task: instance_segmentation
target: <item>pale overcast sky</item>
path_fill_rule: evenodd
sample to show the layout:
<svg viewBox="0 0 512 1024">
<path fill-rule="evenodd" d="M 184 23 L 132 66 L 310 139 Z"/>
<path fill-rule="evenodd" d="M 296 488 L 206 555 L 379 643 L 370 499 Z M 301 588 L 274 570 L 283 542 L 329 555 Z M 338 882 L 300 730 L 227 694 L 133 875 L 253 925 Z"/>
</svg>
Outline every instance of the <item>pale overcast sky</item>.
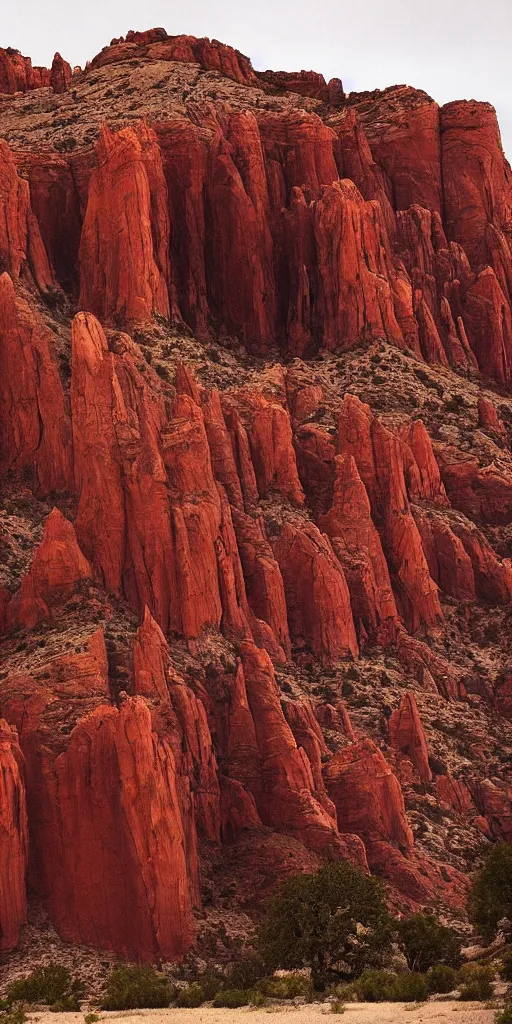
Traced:
<svg viewBox="0 0 512 1024">
<path fill-rule="evenodd" d="M 3 0 L 0 24 L 0 46 L 14 46 L 40 64 L 49 64 L 56 49 L 73 64 L 83 64 L 115 36 L 124 35 L 127 30 L 162 26 L 170 33 L 215 37 L 234 46 L 250 56 L 256 69 L 293 70 L 310 69 L 341 78 L 347 91 L 370 89 L 405 83 L 425 89 L 440 103 L 463 98 L 487 99 L 497 108 L 505 150 L 512 160 L 512 0 L 308 0 L 137 0 Z"/>
</svg>

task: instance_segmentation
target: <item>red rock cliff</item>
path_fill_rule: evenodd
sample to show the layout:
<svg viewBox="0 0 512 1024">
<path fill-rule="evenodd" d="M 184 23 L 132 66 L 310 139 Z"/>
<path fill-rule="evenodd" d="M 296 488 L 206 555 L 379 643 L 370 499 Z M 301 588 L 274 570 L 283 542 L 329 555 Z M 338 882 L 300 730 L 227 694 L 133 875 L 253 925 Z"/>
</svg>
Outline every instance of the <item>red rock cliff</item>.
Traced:
<svg viewBox="0 0 512 1024">
<path fill-rule="evenodd" d="M 248 913 L 279 877 L 343 857 L 385 877 L 401 910 L 441 902 L 459 913 L 482 842 L 510 836 L 510 653 L 512 478 L 511 181 L 492 108 L 471 101 L 440 107 L 408 86 L 350 96 L 315 73 L 257 73 L 244 55 L 221 43 L 153 29 L 114 40 L 79 74 L 56 54 L 50 73 L 10 50 L 0 52 L 0 131 L 10 142 L 0 144 L 0 467 L 3 507 L 0 519 L 1 726 L 0 945 L 14 946 L 24 921 L 27 826 L 30 834 L 29 881 L 62 938 L 148 961 L 181 958 L 195 941 L 193 908 L 227 890 Z M 58 116 L 40 114 L 47 101 Z"/>
</svg>

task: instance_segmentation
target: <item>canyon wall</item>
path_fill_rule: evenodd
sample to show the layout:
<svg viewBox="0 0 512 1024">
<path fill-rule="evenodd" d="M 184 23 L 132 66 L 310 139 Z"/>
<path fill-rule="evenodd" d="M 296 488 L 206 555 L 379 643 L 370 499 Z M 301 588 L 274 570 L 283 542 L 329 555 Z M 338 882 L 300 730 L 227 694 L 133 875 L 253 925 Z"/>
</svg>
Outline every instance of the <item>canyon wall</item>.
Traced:
<svg viewBox="0 0 512 1024">
<path fill-rule="evenodd" d="M 441 107 L 408 87 L 345 97 L 340 83 L 312 75 L 257 74 L 244 56 L 224 45 L 154 30 L 111 42 L 76 79 L 78 104 L 92 105 L 92 75 L 104 75 L 114 96 L 129 61 L 150 78 L 153 66 L 221 84 L 230 96 L 148 116 L 98 126 L 94 145 L 36 151 L 0 142 L 0 465 L 5 501 L 1 530 L 0 630 L 5 658 L 0 680 L 2 778 L 0 844 L 8 873 L 0 888 L 0 947 L 14 947 L 26 917 L 26 885 L 42 899 L 61 937 L 146 961 L 183 956 L 195 940 L 201 866 L 249 850 L 254 872 L 263 869 L 267 842 L 289 843 L 289 866 L 276 864 L 275 877 L 341 857 L 386 877 L 394 905 L 408 909 L 442 900 L 461 911 L 467 886 L 462 855 L 444 853 L 433 814 L 453 816 L 472 850 L 485 839 L 510 835 L 511 794 L 495 758 L 511 746 L 506 635 L 512 606 L 512 458 L 511 176 L 491 107 L 465 101 Z M 71 69 L 59 57 L 48 76 L 12 51 L 0 51 L 0 90 L 13 96 L 51 87 L 66 103 Z M 467 709 L 473 729 L 470 779 L 454 738 Z M 407 813 L 417 809 L 429 823 L 414 833 Z M 451 747 L 434 723 L 450 722 Z"/>
</svg>

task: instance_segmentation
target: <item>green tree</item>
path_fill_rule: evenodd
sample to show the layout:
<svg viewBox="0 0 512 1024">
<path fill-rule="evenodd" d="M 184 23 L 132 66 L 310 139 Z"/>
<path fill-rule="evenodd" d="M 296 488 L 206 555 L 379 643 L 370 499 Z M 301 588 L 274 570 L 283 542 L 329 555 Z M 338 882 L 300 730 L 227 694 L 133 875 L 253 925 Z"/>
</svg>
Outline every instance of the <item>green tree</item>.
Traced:
<svg viewBox="0 0 512 1024">
<path fill-rule="evenodd" d="M 393 921 L 387 909 L 383 888 L 380 881 L 367 875 L 347 862 L 328 864 L 314 873 L 294 876 L 283 882 L 268 903 L 266 916 L 261 926 L 258 937 L 258 947 L 268 967 L 272 969 L 311 968 L 314 982 L 320 984 L 332 977 L 352 978 L 368 966 L 377 966 L 382 963 L 391 943 Z"/>
<path fill-rule="evenodd" d="M 512 922 L 512 843 L 501 843 L 492 848 L 486 859 L 485 864 L 475 880 L 471 889 L 468 902 L 468 911 L 470 919 L 485 940 L 490 941 L 497 934 L 499 921 L 505 918 Z"/>
<path fill-rule="evenodd" d="M 432 914 L 421 911 L 399 921 L 397 927 L 400 945 L 411 971 L 425 972 L 436 964 L 446 964 L 457 968 L 460 963 L 461 940 L 451 928 L 441 925 Z"/>
</svg>

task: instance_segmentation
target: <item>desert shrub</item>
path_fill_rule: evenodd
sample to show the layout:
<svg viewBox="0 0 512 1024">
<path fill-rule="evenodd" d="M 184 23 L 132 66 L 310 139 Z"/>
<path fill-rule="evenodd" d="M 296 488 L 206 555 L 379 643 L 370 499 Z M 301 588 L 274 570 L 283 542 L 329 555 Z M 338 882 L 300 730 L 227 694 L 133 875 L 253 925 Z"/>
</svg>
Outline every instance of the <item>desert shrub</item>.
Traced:
<svg viewBox="0 0 512 1024">
<path fill-rule="evenodd" d="M 230 986 L 234 988 L 248 989 L 252 989 L 258 981 L 266 975 L 266 966 L 261 958 L 255 954 L 233 964 L 229 977 Z"/>
<path fill-rule="evenodd" d="M 220 972 L 211 968 L 207 968 L 204 972 L 197 977 L 196 982 L 200 987 L 203 993 L 203 1001 L 207 1001 L 211 1000 L 219 993 L 223 990 L 228 988 L 233 989 L 242 989 L 246 986 L 236 985 L 231 981 L 227 985 L 225 976 Z"/>
<path fill-rule="evenodd" d="M 410 970 L 422 972 L 437 964 L 447 964 L 454 967 L 458 967 L 460 963 L 461 940 L 453 930 L 440 924 L 432 914 L 420 911 L 398 922 L 397 928 L 400 946 L 405 956 Z"/>
<path fill-rule="evenodd" d="M 354 988 L 358 999 L 363 1002 L 374 1002 L 393 1001 L 394 987 L 396 975 L 391 972 L 383 970 L 366 969 L 354 983 Z"/>
<path fill-rule="evenodd" d="M 492 998 L 493 994 L 493 982 L 495 975 L 495 970 L 491 965 L 483 964 L 466 964 L 460 969 L 458 979 L 460 991 L 460 999 L 463 1001 L 484 1001 Z"/>
<path fill-rule="evenodd" d="M 0 1014 L 0 1020 L 1 1024 L 25 1024 L 26 1019 L 26 1015 L 22 1007 L 18 1006 Z"/>
<path fill-rule="evenodd" d="M 336 997 L 336 1000 L 344 1004 L 351 1002 L 357 1001 L 358 997 L 355 982 L 339 982 L 331 987 L 330 994 Z"/>
<path fill-rule="evenodd" d="M 464 984 L 460 988 L 459 999 L 462 1001 L 486 1001 L 492 998 L 493 990 L 491 983 L 487 981 L 479 981 L 475 980 Z"/>
<path fill-rule="evenodd" d="M 499 974 L 502 979 L 507 982 L 512 982 L 512 948 L 509 948 L 504 951 L 499 968 Z"/>
<path fill-rule="evenodd" d="M 37 968 L 24 978 L 16 980 L 9 985 L 7 991 L 7 998 L 9 1003 L 22 1002 L 30 1004 L 41 1003 L 52 1006 L 67 997 L 71 997 L 78 1001 L 81 993 L 81 985 L 78 979 L 73 979 L 65 966 L 57 964 L 50 964 L 45 967 Z"/>
<path fill-rule="evenodd" d="M 444 964 L 436 964 L 429 969 L 426 976 L 429 987 L 431 993 L 446 994 L 453 991 L 457 987 L 458 979 L 457 971 L 451 966 Z"/>
<path fill-rule="evenodd" d="M 459 394 L 453 394 L 445 403 L 445 407 L 446 411 L 452 412 L 456 413 L 461 411 L 464 407 L 466 403 L 463 395 Z"/>
<path fill-rule="evenodd" d="M 79 1012 L 81 1004 L 79 998 L 74 994 L 68 994 L 50 1005 L 50 1010 L 53 1012 Z"/>
<path fill-rule="evenodd" d="M 206 999 L 204 991 L 202 987 L 199 983 L 195 982 L 179 990 L 176 999 L 176 1005 L 180 1008 L 196 1008 L 202 1005 Z"/>
<path fill-rule="evenodd" d="M 495 1024 L 512 1024 L 512 1003 L 505 1006 L 503 1010 L 499 1012 L 495 1015 Z"/>
<path fill-rule="evenodd" d="M 266 1002 L 266 998 L 262 993 L 255 989 L 252 989 L 248 991 L 249 1004 L 252 1006 L 259 1007 L 265 1006 Z"/>
<path fill-rule="evenodd" d="M 405 972 L 398 974 L 383 970 L 366 970 L 354 984 L 355 989 L 358 999 L 364 1002 L 418 1002 L 428 999 L 429 993 L 429 987 L 425 975 L 412 972 Z"/>
<path fill-rule="evenodd" d="M 155 971 L 151 966 L 124 966 L 113 970 L 108 976 L 105 983 L 105 992 L 101 1006 L 103 1010 L 117 1010 L 167 1007 L 175 996 L 176 989 L 167 977 Z"/>
<path fill-rule="evenodd" d="M 348 980 L 369 966 L 378 966 L 382 963 L 391 943 L 392 927 L 381 881 L 367 875 L 346 861 L 326 865 L 314 873 L 297 875 L 284 880 L 268 903 L 266 915 L 258 933 L 258 949 L 269 969 L 310 967 L 315 987 L 337 976 Z"/>
<path fill-rule="evenodd" d="M 345 1011 L 345 1006 L 341 1001 L 337 1000 L 331 1003 L 331 1013 L 339 1014 L 343 1014 Z"/>
<path fill-rule="evenodd" d="M 95 1013 L 91 1012 L 84 1015 L 84 1020 L 85 1024 L 96 1024 L 100 1019 L 99 1015 Z"/>
<path fill-rule="evenodd" d="M 170 380 L 170 375 L 168 367 L 161 363 L 157 363 L 155 367 L 157 373 L 162 379 L 166 380 Z"/>
<path fill-rule="evenodd" d="M 500 843 L 493 848 L 488 855 L 484 865 L 473 884 L 470 893 L 468 903 L 468 910 L 470 919 L 485 939 L 490 940 L 496 935 L 500 920 L 504 918 L 512 919 L 512 843 Z"/>
<path fill-rule="evenodd" d="M 247 991 L 239 989 L 226 989 L 217 993 L 213 1000 L 213 1006 L 217 1008 L 231 1008 L 233 1009 L 248 1005 L 250 1001 L 250 997 Z"/>
<path fill-rule="evenodd" d="M 492 963 L 470 962 L 463 965 L 458 972 L 458 982 L 461 983 L 482 979 L 487 979 L 491 981 L 495 980 L 496 968 Z"/>
<path fill-rule="evenodd" d="M 277 999 L 291 999 L 303 996 L 306 1000 L 311 1001 L 313 994 L 313 987 L 310 978 L 297 974 L 289 974 L 289 975 L 269 977 L 263 979 L 258 982 L 256 987 L 264 996 Z"/>
<path fill-rule="evenodd" d="M 428 980 L 424 974 L 413 972 L 404 972 L 397 975 L 395 980 L 393 1001 L 414 1002 L 422 1002 L 427 1000 L 430 994 Z"/>
</svg>

